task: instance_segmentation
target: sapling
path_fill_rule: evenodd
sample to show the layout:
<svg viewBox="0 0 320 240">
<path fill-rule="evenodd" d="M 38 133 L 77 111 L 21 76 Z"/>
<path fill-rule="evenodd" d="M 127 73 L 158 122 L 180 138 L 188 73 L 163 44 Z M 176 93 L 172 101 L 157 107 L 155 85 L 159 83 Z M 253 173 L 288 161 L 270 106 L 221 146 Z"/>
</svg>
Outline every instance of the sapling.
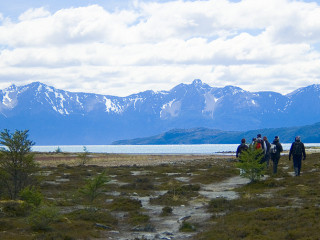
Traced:
<svg viewBox="0 0 320 240">
<path fill-rule="evenodd" d="M 261 149 L 255 149 L 255 147 L 249 147 L 247 150 L 242 152 L 239 158 L 239 162 L 235 165 L 242 170 L 240 174 L 242 176 L 249 179 L 251 183 L 260 180 L 263 175 L 264 175 L 266 167 L 266 163 L 261 163 L 261 161 L 263 157 L 263 150 Z"/>
<path fill-rule="evenodd" d="M 89 200 L 90 203 L 92 204 L 95 199 L 102 193 L 102 188 L 109 180 L 107 177 L 105 172 L 100 173 L 102 174 L 97 175 L 91 179 L 87 180 L 87 182 L 85 186 L 79 190 L 82 195 Z"/>
</svg>

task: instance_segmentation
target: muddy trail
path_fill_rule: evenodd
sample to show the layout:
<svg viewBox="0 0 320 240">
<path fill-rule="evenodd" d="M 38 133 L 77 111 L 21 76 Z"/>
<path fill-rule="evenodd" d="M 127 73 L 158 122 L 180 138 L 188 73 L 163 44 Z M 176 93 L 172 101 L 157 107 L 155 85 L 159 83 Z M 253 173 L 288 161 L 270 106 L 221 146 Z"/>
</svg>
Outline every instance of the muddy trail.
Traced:
<svg viewBox="0 0 320 240">
<path fill-rule="evenodd" d="M 172 215 L 163 217 L 162 218 L 161 213 L 163 206 L 152 204 L 150 204 L 149 200 L 165 193 L 166 191 L 153 192 L 153 195 L 145 197 L 140 197 L 137 195 L 130 197 L 141 201 L 142 207 L 146 210 L 145 214 L 149 215 L 151 225 L 149 229 L 148 228 L 139 226 L 128 228 L 128 226 L 124 226 L 118 231 L 112 231 L 108 233 L 108 239 L 130 240 L 137 239 L 149 240 L 158 239 L 165 239 L 169 240 L 174 239 L 192 239 L 195 234 L 197 234 L 197 231 L 191 232 L 182 232 L 179 230 L 182 224 L 187 221 L 193 225 L 197 225 L 200 223 L 201 227 L 204 227 L 210 218 L 211 214 L 207 212 L 207 207 L 210 200 L 217 198 L 223 198 L 231 200 L 238 198 L 238 194 L 233 189 L 248 183 L 250 181 L 239 176 L 235 176 L 221 182 L 210 184 L 202 184 L 199 192 L 199 196 L 191 200 L 188 205 L 182 205 L 173 207 Z M 175 179 L 185 182 L 189 181 L 185 177 L 183 179 L 177 178 Z"/>
</svg>

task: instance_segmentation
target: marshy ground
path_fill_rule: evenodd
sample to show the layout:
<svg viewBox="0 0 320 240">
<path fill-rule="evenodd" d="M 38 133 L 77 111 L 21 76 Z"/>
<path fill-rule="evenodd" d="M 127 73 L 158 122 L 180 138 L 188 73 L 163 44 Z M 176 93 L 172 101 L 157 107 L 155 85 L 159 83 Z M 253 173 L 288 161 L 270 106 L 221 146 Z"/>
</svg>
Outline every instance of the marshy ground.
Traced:
<svg viewBox="0 0 320 240">
<path fill-rule="evenodd" d="M 42 168 L 39 174 L 41 181 L 40 188 L 47 206 L 53 206 L 60 215 L 45 229 L 34 229 L 30 223 L 31 210 L 25 209 L 22 202 L 9 203 L 1 200 L 0 223 L 0 239 L 159 239 L 319 239 L 320 219 L 320 153 L 308 151 L 307 160 L 303 162 L 301 177 L 293 177 L 292 162 L 288 162 L 288 156 L 282 156 L 279 165 L 279 171 L 275 176 L 268 170 L 263 180 L 253 183 L 239 176 L 239 169 L 235 168 L 236 158 L 231 156 L 185 155 L 138 155 L 92 154 L 88 163 L 84 166 L 79 166 L 79 159 L 76 154 L 66 153 L 36 153 L 35 158 Z M 89 202 L 79 191 L 87 182 L 86 181 L 104 172 L 109 179 L 102 189 L 102 193 L 93 202 Z"/>
</svg>

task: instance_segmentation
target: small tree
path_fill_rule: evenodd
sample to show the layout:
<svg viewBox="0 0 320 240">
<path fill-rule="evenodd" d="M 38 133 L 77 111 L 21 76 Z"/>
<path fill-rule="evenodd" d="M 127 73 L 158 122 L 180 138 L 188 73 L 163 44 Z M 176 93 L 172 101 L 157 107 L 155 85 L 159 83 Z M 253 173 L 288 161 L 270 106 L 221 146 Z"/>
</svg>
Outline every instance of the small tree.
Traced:
<svg viewBox="0 0 320 240">
<path fill-rule="evenodd" d="M 34 160 L 34 156 L 31 152 L 31 148 L 35 143 L 28 139 L 28 130 L 22 131 L 17 130 L 12 135 L 9 130 L 5 129 L 4 131 L 0 133 L 0 144 L 6 147 L 0 149 L 0 179 L 2 182 L 4 187 L 7 191 L 7 193 L 11 199 L 17 199 L 21 190 L 27 186 L 33 184 L 35 179 L 33 174 L 38 170 L 37 166 Z"/>
<path fill-rule="evenodd" d="M 78 156 L 78 157 L 80 160 L 80 164 L 78 165 L 83 166 L 89 161 L 89 153 L 86 147 L 84 145 L 83 147 L 83 153 L 79 153 Z"/>
<path fill-rule="evenodd" d="M 263 150 L 261 149 L 257 149 L 253 146 L 251 146 L 245 151 L 241 152 L 241 154 L 239 158 L 239 162 L 235 165 L 239 168 L 243 170 L 240 175 L 244 177 L 249 179 L 252 182 L 260 180 L 261 176 L 264 174 L 266 166 L 265 165 L 260 163 L 263 157 Z"/>
<path fill-rule="evenodd" d="M 105 183 L 109 181 L 109 180 L 107 177 L 105 172 L 95 176 L 94 178 L 87 180 L 87 182 L 85 186 L 79 190 L 82 195 L 88 199 L 91 204 L 102 192 L 101 188 L 103 187 Z"/>
</svg>

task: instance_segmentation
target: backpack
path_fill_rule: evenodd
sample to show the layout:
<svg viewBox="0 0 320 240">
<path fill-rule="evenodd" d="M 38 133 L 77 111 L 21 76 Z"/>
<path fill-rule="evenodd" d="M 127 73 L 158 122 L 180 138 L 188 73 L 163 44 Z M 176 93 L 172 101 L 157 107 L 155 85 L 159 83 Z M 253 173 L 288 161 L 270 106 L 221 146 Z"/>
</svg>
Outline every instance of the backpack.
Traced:
<svg viewBox="0 0 320 240">
<path fill-rule="evenodd" d="M 295 142 L 293 148 L 293 152 L 292 150 L 293 155 L 302 155 L 303 152 L 302 145 L 300 142 Z"/>
<path fill-rule="evenodd" d="M 262 141 L 260 140 L 259 139 L 256 143 L 256 149 L 262 149 Z"/>
<path fill-rule="evenodd" d="M 271 144 L 270 151 L 270 153 L 275 154 L 277 152 L 277 148 L 276 144 Z"/>
</svg>

